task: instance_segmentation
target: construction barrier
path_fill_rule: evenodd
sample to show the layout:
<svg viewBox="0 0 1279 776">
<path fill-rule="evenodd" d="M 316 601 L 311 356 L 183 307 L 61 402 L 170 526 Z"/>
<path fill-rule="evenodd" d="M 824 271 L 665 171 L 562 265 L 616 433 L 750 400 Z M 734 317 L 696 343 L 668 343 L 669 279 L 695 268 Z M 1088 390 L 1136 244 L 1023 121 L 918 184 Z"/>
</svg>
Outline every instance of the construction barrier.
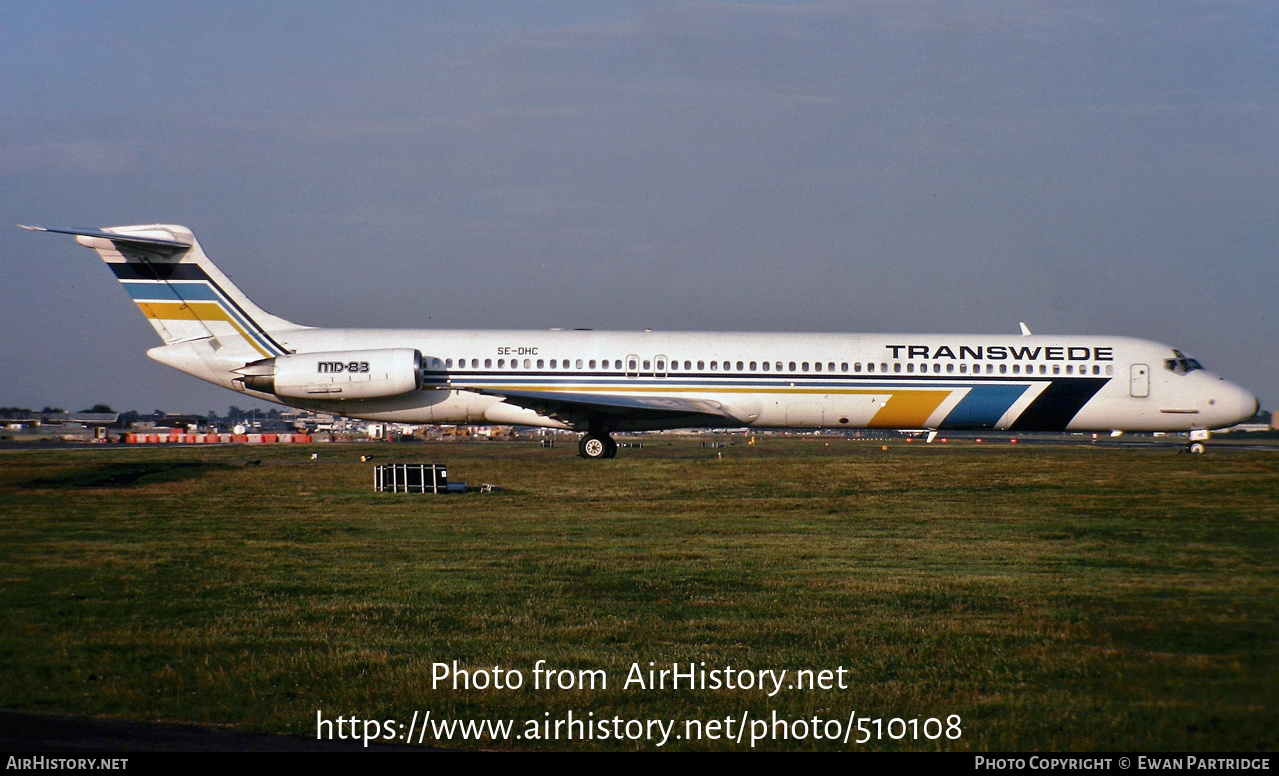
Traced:
<svg viewBox="0 0 1279 776">
<path fill-rule="evenodd" d="M 303 433 L 224 434 L 213 433 L 195 434 L 182 433 L 178 430 L 165 433 L 148 433 L 128 432 L 122 435 L 123 441 L 128 444 L 198 444 L 237 443 L 260 444 L 295 443 L 309 443 L 313 441 L 312 435 Z"/>
</svg>

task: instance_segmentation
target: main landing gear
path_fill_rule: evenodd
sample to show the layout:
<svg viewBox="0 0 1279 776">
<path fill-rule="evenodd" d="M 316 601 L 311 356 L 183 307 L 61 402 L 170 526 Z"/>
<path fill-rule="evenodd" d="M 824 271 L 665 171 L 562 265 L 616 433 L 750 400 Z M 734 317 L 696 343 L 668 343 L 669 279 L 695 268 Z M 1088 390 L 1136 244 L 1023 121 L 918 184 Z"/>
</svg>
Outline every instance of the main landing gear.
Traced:
<svg viewBox="0 0 1279 776">
<path fill-rule="evenodd" d="M 582 458 L 595 460 L 616 457 L 618 445 L 606 432 L 598 431 L 592 431 L 583 435 L 579 442 L 579 454 Z"/>
</svg>

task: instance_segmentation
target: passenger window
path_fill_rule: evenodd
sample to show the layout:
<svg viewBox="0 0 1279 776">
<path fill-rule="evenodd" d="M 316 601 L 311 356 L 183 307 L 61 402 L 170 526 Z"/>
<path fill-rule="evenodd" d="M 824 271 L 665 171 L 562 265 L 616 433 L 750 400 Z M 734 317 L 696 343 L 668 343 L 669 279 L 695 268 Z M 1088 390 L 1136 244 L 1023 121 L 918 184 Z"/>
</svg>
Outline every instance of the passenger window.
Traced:
<svg viewBox="0 0 1279 776">
<path fill-rule="evenodd" d="M 692 365 L 691 361 L 685 360 L 684 363 L 684 367 L 683 365 L 684 370 L 688 371 L 692 369 Z"/>
<path fill-rule="evenodd" d="M 717 371 L 718 367 L 718 362 L 713 360 L 710 364 L 710 369 L 713 371 Z"/>
<path fill-rule="evenodd" d="M 789 362 L 789 371 L 794 372 L 796 371 L 796 362 Z"/>
<path fill-rule="evenodd" d="M 849 372 L 849 365 L 847 362 L 843 362 L 842 364 L 841 362 L 841 371 L 845 373 Z"/>
<path fill-rule="evenodd" d="M 802 371 L 804 372 L 808 372 L 809 370 L 809 362 L 802 362 Z"/>
<path fill-rule="evenodd" d="M 947 373 L 953 373 L 955 369 L 955 366 L 953 362 L 947 364 Z"/>
<path fill-rule="evenodd" d="M 908 373 L 912 373 L 915 371 L 914 368 L 915 365 L 912 363 L 908 363 L 906 366 L 906 370 Z"/>
<path fill-rule="evenodd" d="M 485 368 L 491 368 L 492 366 L 492 360 L 487 358 L 484 360 L 484 364 Z"/>
<path fill-rule="evenodd" d="M 750 361 L 750 370 L 754 372 L 757 368 L 757 362 L 752 361 L 751 363 Z"/>
<path fill-rule="evenodd" d="M 898 363 L 894 363 L 894 372 L 899 374 L 902 370 L 902 366 L 900 362 L 896 362 Z"/>
<path fill-rule="evenodd" d="M 770 363 L 766 361 L 762 362 L 762 369 L 764 372 L 768 372 L 770 368 Z"/>
<path fill-rule="evenodd" d="M 814 365 L 815 371 L 819 372 L 822 371 L 822 363 L 817 361 Z"/>
<path fill-rule="evenodd" d="M 537 368 L 539 369 L 543 369 L 544 367 L 544 363 L 543 359 L 538 359 L 537 362 Z"/>
<path fill-rule="evenodd" d="M 584 368 L 582 359 L 576 359 L 576 368 L 580 370 Z"/>
<path fill-rule="evenodd" d="M 705 368 L 705 362 L 700 360 L 697 362 L 697 366 L 698 370 L 704 370 Z"/>
<path fill-rule="evenodd" d="M 503 359 L 499 359 L 498 362 L 498 368 L 504 368 L 505 364 L 505 360 Z"/>
<path fill-rule="evenodd" d="M 629 371 L 637 371 L 637 362 L 634 360 L 629 360 L 628 365 Z"/>
<path fill-rule="evenodd" d="M 873 363 L 868 363 L 867 368 L 868 366 L 868 372 L 875 372 L 875 364 Z"/>
<path fill-rule="evenodd" d="M 744 371 L 744 365 L 742 361 L 737 361 L 736 363 L 736 367 L 737 371 Z"/>
</svg>

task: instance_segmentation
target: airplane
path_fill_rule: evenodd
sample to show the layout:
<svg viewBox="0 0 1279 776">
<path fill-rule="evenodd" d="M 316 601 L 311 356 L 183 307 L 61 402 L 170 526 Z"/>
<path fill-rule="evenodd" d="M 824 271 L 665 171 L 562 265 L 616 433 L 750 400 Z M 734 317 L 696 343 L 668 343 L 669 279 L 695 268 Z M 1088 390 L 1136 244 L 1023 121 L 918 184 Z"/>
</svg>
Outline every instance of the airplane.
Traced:
<svg viewBox="0 0 1279 776">
<path fill-rule="evenodd" d="M 1190 432 L 1189 450 L 1201 454 L 1211 431 L 1251 418 L 1260 407 L 1252 393 L 1204 369 L 1198 361 L 1167 345 L 1128 337 L 1033 335 L 1023 322 L 1020 335 L 782 333 L 343 329 L 306 327 L 271 314 L 254 304 L 210 261 L 189 228 L 154 224 L 86 229 L 22 228 L 70 235 L 102 257 L 165 343 L 147 352 L 155 360 L 206 381 L 265 401 L 348 417 L 389 422 L 535 426 L 580 432 L 579 455 L 590 460 L 616 457 L 615 432 L 687 428 L 917 429 L 935 433 L 950 430 Z"/>
</svg>

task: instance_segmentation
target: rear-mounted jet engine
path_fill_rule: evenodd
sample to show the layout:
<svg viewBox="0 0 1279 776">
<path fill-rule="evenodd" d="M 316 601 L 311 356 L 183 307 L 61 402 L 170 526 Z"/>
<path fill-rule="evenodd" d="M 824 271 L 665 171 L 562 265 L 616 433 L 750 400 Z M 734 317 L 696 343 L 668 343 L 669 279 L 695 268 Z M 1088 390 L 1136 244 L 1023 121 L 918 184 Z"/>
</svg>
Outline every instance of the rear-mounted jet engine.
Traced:
<svg viewBox="0 0 1279 776">
<path fill-rule="evenodd" d="M 280 356 L 256 361 L 234 371 L 243 376 L 237 380 L 245 389 L 270 393 L 282 398 L 342 400 L 388 398 L 419 390 L 422 385 L 422 358 L 419 350 L 402 348 L 353 351 L 313 352 Z"/>
</svg>

